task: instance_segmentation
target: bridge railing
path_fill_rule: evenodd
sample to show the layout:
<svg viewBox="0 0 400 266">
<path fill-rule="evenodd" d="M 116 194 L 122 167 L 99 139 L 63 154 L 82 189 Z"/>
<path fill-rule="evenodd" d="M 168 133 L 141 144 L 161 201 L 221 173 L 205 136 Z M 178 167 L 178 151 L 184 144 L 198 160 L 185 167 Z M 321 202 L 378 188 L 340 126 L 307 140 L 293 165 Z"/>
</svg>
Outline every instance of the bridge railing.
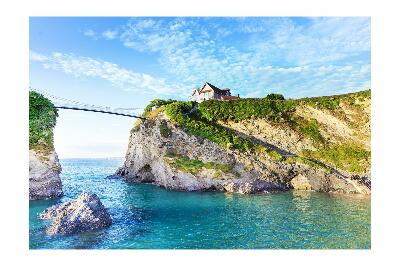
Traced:
<svg viewBox="0 0 400 266">
<path fill-rule="evenodd" d="M 112 108 L 107 106 L 102 106 L 84 103 L 79 101 L 64 98 L 56 96 L 40 90 L 34 89 L 30 87 L 30 90 L 37 92 L 41 94 L 47 98 L 52 101 L 56 108 L 60 109 L 77 110 L 91 112 L 105 113 L 106 114 L 117 115 L 129 117 L 133 117 L 137 118 L 144 119 L 138 112 L 139 110 L 143 111 L 145 108 L 124 108 L 120 107 L 116 108 Z"/>
</svg>

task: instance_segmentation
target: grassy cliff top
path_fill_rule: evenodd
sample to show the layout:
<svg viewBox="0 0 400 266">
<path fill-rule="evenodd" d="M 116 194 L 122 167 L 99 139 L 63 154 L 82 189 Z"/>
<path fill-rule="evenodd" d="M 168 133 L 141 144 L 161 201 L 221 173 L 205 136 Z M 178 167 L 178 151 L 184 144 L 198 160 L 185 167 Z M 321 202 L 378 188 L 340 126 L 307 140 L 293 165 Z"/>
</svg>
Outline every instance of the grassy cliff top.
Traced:
<svg viewBox="0 0 400 266">
<path fill-rule="evenodd" d="M 313 143 L 295 152 L 304 159 L 315 159 L 323 162 L 330 166 L 353 173 L 364 173 L 370 170 L 370 152 L 369 148 L 370 136 L 369 126 L 370 122 L 370 106 L 371 90 L 360 91 L 360 92 L 329 96 L 295 99 L 284 99 L 283 95 L 271 94 L 264 98 L 246 98 L 233 101 L 223 101 L 209 100 L 198 104 L 194 110 L 195 103 L 191 102 L 155 99 L 146 107 L 144 115 L 150 119 L 156 117 L 159 112 L 165 112 L 172 122 L 183 128 L 187 133 L 202 137 L 210 140 L 225 148 L 234 149 L 244 152 L 262 153 L 277 161 L 284 161 L 286 158 L 274 150 L 260 144 L 253 139 L 258 137 L 252 132 L 267 130 L 259 125 L 267 122 L 271 131 L 281 127 L 288 136 L 293 135 L 299 136 L 299 142 Z M 232 128 L 232 124 L 242 124 L 250 122 L 255 127 L 244 134 L 248 136 L 244 138 L 242 134 L 238 134 L 237 128 Z M 280 138 L 278 143 L 286 142 L 285 138 Z M 273 140 L 273 136 L 266 140 Z M 151 109 L 156 106 L 156 110 Z"/>
<path fill-rule="evenodd" d="M 42 153 L 46 153 L 54 149 L 53 142 L 53 128 L 55 127 L 58 114 L 57 110 L 49 99 L 38 93 L 30 90 L 29 95 L 29 148 Z"/>
<path fill-rule="evenodd" d="M 296 99 L 285 99 L 281 94 L 270 94 L 263 98 L 243 98 L 232 101 L 227 101 L 209 100 L 198 104 L 198 108 L 197 115 L 208 121 L 230 120 L 234 120 L 238 121 L 250 118 L 266 118 L 273 121 L 290 121 L 297 106 L 302 105 L 307 105 L 318 109 L 335 111 L 341 109 L 341 103 L 343 103 L 355 106 L 366 99 L 371 99 L 371 89 L 363 91 L 338 95 L 315 97 L 311 97 Z M 151 113 L 152 107 L 159 107 L 168 105 L 177 102 L 184 103 L 191 108 L 195 102 L 185 102 L 172 100 L 154 99 L 150 103 L 145 109 L 144 114 L 145 116 Z"/>
</svg>

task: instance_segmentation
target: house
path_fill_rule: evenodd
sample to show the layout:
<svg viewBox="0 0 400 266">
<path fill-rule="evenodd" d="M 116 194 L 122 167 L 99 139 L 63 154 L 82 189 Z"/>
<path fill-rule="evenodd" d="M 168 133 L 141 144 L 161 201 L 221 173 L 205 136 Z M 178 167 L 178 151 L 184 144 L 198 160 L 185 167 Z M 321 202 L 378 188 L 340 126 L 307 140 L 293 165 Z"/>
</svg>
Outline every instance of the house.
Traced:
<svg viewBox="0 0 400 266">
<path fill-rule="evenodd" d="M 193 101 L 200 102 L 207 100 L 232 100 L 239 99 L 239 93 L 238 96 L 232 96 L 229 88 L 221 89 L 207 82 L 205 82 L 203 86 L 199 89 L 194 90 L 189 98 Z"/>
</svg>

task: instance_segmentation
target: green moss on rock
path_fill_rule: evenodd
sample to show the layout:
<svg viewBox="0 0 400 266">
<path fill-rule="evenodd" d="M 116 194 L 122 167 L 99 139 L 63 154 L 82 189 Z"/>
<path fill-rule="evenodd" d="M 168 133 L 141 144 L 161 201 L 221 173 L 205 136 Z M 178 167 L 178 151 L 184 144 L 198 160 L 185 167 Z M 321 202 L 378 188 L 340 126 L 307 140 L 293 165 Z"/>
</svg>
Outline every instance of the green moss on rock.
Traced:
<svg viewBox="0 0 400 266">
<path fill-rule="evenodd" d="M 171 153 L 164 156 L 167 162 L 178 170 L 189 173 L 196 174 L 203 168 L 213 170 L 215 170 L 215 176 L 217 177 L 221 175 L 221 173 L 229 173 L 232 169 L 231 165 L 211 162 L 204 163 L 203 161 L 195 159 L 191 159 L 187 156 L 176 154 L 171 154 Z"/>
</svg>

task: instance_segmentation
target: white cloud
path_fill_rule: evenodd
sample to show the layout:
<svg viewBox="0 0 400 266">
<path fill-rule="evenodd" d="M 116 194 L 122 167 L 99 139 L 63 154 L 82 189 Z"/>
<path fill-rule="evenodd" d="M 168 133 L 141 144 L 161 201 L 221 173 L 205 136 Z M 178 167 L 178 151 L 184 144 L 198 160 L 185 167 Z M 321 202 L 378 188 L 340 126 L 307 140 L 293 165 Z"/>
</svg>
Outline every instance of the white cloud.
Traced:
<svg viewBox="0 0 400 266">
<path fill-rule="evenodd" d="M 85 36 L 94 38 L 96 35 L 95 31 L 91 29 L 88 29 L 83 32 L 83 33 Z"/>
<path fill-rule="evenodd" d="M 328 17 L 307 19 L 305 23 L 298 23 L 290 18 L 225 18 L 224 23 L 219 18 L 184 18 L 170 19 L 136 18 L 129 20 L 127 24 L 118 28 L 120 40 L 126 48 L 155 53 L 160 66 L 180 87 L 190 89 L 201 85 L 205 81 L 209 81 L 218 86 L 240 90 L 243 95 L 262 95 L 262 91 L 284 91 L 292 95 L 325 94 L 343 88 L 354 90 L 365 88 L 370 82 L 370 18 L 344 18 Z M 224 41 L 226 37 L 237 42 Z M 237 33 L 241 38 L 234 38 Z"/>
<path fill-rule="evenodd" d="M 330 62 L 340 60 L 366 52 L 370 52 L 370 22 L 369 18 L 346 18 L 329 17 L 325 18 L 313 18 L 308 26 L 294 24 L 293 21 L 287 20 L 283 23 L 276 26 L 274 31 L 269 34 L 260 34 L 253 40 L 252 51 L 260 55 L 270 62 L 282 61 L 289 64 L 294 64 L 301 65 Z"/>
<path fill-rule="evenodd" d="M 260 75 L 285 75 L 303 72 L 309 65 L 335 61 L 363 51 L 369 51 L 369 19 L 356 19 L 354 23 L 344 23 L 344 18 L 335 18 L 313 19 L 307 27 L 295 25 L 292 20 L 282 18 L 271 20 L 239 18 L 235 20 L 239 23 L 238 31 L 249 33 L 258 32 L 255 38 L 250 38 L 249 49 L 239 49 L 213 38 L 210 28 L 216 28 L 216 36 L 231 35 L 230 30 L 212 23 L 203 26 L 194 20 L 185 20 L 166 22 L 162 20 L 132 20 L 126 26 L 121 39 L 126 47 L 142 51 L 160 52 L 159 62 L 163 68 L 189 87 L 192 87 L 205 80 L 211 80 L 218 83 L 251 87 L 258 83 L 255 79 L 260 79 Z M 293 67 L 276 67 L 267 71 L 268 67 L 276 64 L 280 59 Z M 318 66 L 313 67 L 316 73 Z"/>
<path fill-rule="evenodd" d="M 102 35 L 105 39 L 110 40 L 115 39 L 117 36 L 118 32 L 117 30 L 113 31 L 111 30 L 107 30 L 103 32 Z"/>
<path fill-rule="evenodd" d="M 38 53 L 31 51 L 30 52 L 30 60 L 35 61 L 41 62 L 45 62 L 46 61 L 50 59 L 48 57 Z"/>
<path fill-rule="evenodd" d="M 55 52 L 48 56 L 31 51 L 31 60 L 34 61 L 40 62 L 44 68 L 54 70 L 61 71 L 76 78 L 86 77 L 99 78 L 107 81 L 116 86 L 128 91 L 132 91 L 142 93 L 155 93 L 159 94 L 170 95 L 178 91 L 182 91 L 182 88 L 168 84 L 163 79 L 159 79 L 144 73 L 139 73 L 129 70 L 111 62 L 95 59 L 88 57 L 77 56 L 70 54 L 66 54 Z"/>
</svg>

